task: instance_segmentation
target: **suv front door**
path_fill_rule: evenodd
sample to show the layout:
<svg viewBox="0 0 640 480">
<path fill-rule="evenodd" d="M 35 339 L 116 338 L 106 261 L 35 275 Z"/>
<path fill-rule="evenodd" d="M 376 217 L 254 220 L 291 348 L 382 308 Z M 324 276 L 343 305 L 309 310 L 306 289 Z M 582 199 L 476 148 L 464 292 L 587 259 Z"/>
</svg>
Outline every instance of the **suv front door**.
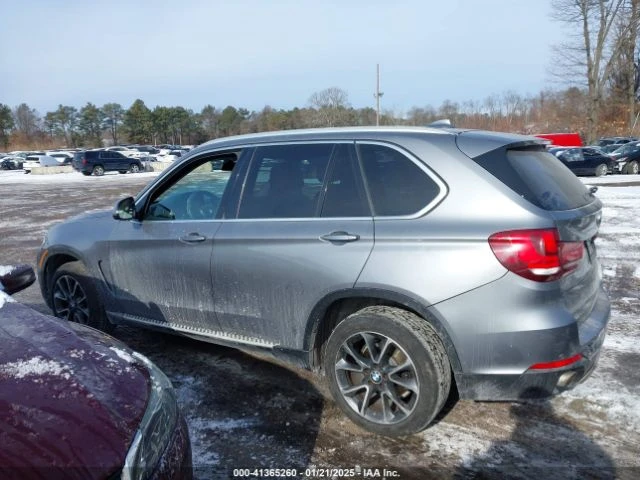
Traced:
<svg viewBox="0 0 640 480">
<path fill-rule="evenodd" d="M 221 222 L 218 218 L 224 201 L 223 197 L 235 176 L 233 170 L 238 153 L 228 153 L 221 155 L 200 157 L 191 161 L 139 200 L 144 206 L 138 220 L 118 221 L 110 239 L 107 260 L 113 299 L 108 312 L 114 318 L 166 327 L 176 330 L 217 337 L 219 330 L 215 317 L 213 301 L 214 296 L 211 272 L 211 260 L 213 240 Z"/>
<path fill-rule="evenodd" d="M 224 221 L 215 236 L 213 252 L 213 268 L 215 291 L 215 307 L 221 330 L 245 342 L 266 346 L 279 345 L 286 348 L 303 349 L 305 330 L 312 308 L 327 294 L 354 286 L 373 247 L 373 221 L 354 148 L 352 143 L 314 143 L 261 146 L 256 149 L 247 174 L 235 219 Z"/>
</svg>

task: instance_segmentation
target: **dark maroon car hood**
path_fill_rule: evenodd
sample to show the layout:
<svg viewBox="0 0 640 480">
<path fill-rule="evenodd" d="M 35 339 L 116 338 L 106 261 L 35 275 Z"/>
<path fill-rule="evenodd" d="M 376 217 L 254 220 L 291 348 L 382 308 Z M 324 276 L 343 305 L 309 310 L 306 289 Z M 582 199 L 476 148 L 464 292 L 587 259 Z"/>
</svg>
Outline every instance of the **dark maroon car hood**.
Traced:
<svg viewBox="0 0 640 480">
<path fill-rule="evenodd" d="M 19 303 L 5 302 L 0 297 L 0 471 L 3 477 L 28 478 L 105 479 L 121 469 L 148 400 L 149 380 L 146 368 L 139 365 L 131 356 L 131 351 L 115 339 L 98 331 L 43 315 Z"/>
</svg>

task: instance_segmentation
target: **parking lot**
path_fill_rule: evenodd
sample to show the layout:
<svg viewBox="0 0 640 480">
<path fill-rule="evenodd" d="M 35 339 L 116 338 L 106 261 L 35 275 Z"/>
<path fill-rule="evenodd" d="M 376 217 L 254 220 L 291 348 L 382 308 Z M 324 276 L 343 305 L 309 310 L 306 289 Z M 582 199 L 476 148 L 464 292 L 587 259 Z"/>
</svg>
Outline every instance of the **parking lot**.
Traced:
<svg viewBox="0 0 640 480">
<path fill-rule="evenodd" d="M 114 335 L 155 361 L 172 380 L 189 425 L 193 449 L 193 459 L 197 478 L 232 478 L 234 469 L 297 469 L 297 476 L 334 478 L 375 476 L 376 471 L 404 479 L 447 478 L 502 478 L 506 475 L 515 478 L 640 478 L 640 183 L 637 176 L 614 175 L 595 179 L 584 178 L 585 183 L 600 185 L 597 194 L 604 203 L 603 220 L 597 244 L 606 287 L 612 299 L 612 319 L 597 370 L 583 385 L 552 400 L 522 404 L 461 401 L 451 398 L 436 424 L 420 434 L 400 439 L 387 439 L 361 430 L 346 419 L 329 398 L 321 381 L 311 373 L 231 349 L 135 328 L 119 327 Z M 0 172 L 0 265 L 34 263 L 38 247 L 47 229 L 62 219 L 91 210 L 111 207 L 116 200 L 135 193 L 158 174 L 152 173 L 84 177 L 78 173 L 32 176 L 16 171 Z M 36 285 L 17 295 L 15 299 L 49 314 Z"/>
</svg>

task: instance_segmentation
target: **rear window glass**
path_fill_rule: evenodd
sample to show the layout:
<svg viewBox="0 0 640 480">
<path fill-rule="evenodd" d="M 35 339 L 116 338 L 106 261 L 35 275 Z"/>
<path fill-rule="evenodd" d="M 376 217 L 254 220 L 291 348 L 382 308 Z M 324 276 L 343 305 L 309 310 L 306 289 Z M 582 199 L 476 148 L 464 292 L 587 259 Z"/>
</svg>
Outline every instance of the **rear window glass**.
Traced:
<svg viewBox="0 0 640 480">
<path fill-rule="evenodd" d="M 472 159 L 518 194 L 540 208 L 551 211 L 558 211 L 569 210 L 582 207 L 592 202 L 593 198 L 588 190 L 578 178 L 553 155 L 543 150 L 533 149 L 514 149 L 506 150 L 506 159 L 504 149 L 499 149 Z"/>
</svg>

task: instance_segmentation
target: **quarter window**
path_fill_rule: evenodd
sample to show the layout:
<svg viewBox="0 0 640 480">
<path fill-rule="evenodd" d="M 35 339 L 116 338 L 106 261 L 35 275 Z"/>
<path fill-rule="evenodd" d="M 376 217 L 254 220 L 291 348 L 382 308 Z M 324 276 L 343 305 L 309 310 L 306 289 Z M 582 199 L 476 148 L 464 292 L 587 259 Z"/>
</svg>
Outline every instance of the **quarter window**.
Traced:
<svg viewBox="0 0 640 480">
<path fill-rule="evenodd" d="M 306 218 L 316 216 L 318 202 L 321 195 L 327 169 L 333 148 L 332 144 L 300 144 L 296 145 L 286 145 L 266 146 L 257 148 L 249 171 L 239 211 L 238 218 Z"/>
<path fill-rule="evenodd" d="M 405 216 L 417 213 L 435 199 L 440 191 L 438 186 L 422 169 L 406 156 L 397 150 L 386 146 L 374 144 L 359 144 L 358 149 L 373 205 L 375 216 Z"/>
</svg>

